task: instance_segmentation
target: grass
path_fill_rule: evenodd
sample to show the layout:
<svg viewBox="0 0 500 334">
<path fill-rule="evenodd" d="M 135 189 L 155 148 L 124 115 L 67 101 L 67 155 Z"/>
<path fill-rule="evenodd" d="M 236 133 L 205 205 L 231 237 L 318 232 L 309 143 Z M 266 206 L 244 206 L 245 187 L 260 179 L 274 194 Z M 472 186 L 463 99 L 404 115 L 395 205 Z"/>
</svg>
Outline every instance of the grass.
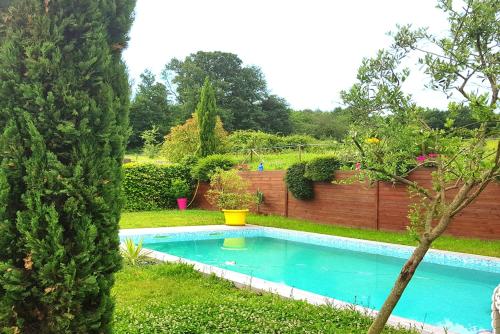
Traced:
<svg viewBox="0 0 500 334">
<path fill-rule="evenodd" d="M 249 154 L 229 154 L 230 157 L 234 158 L 237 163 L 248 165 L 249 170 L 257 170 L 259 163 L 262 162 L 265 170 L 286 170 L 291 165 L 297 162 L 310 160 L 316 157 L 328 155 L 334 155 L 338 152 L 330 148 L 317 148 L 312 151 L 303 150 L 300 154 L 298 149 L 292 149 L 277 153 L 262 153 L 257 148 L 257 154 L 253 154 L 252 158 Z M 169 163 L 166 159 L 160 156 L 154 158 L 150 158 L 139 152 L 130 152 L 124 156 L 134 162 L 160 164 Z M 498 139 L 488 139 L 486 143 L 487 150 L 494 151 L 498 142 Z"/>
<path fill-rule="evenodd" d="M 236 289 L 230 282 L 211 276 L 204 276 L 185 264 L 158 264 L 144 267 L 126 267 L 119 273 L 113 291 L 117 303 L 114 315 L 114 333 L 140 334 L 157 333 L 181 334 L 188 333 L 225 333 L 229 334 L 244 333 L 339 333 L 366 333 L 371 321 L 368 317 L 348 309 L 337 309 L 327 306 L 313 306 L 301 301 L 290 300 L 266 293 L 260 294 L 244 289 Z M 387 328 L 383 333 L 408 334 L 413 332 L 403 329 Z"/>
<path fill-rule="evenodd" d="M 250 215 L 247 221 L 251 224 L 325 234 L 406 245 L 415 246 L 417 243 L 405 232 L 379 231 L 330 225 L 320 224 L 304 220 L 293 219 L 277 216 Z M 193 210 L 184 211 L 170 210 L 165 211 L 143 212 L 123 213 L 120 224 L 121 228 L 139 228 L 173 226 L 187 226 L 221 224 L 224 222 L 222 213 L 215 211 Z M 500 257 L 500 240 L 484 240 L 454 237 L 450 236 L 442 236 L 433 243 L 433 248 L 437 249 L 481 255 L 487 256 Z"/>
<path fill-rule="evenodd" d="M 160 164 L 168 163 L 165 158 L 159 157 L 149 158 L 149 157 L 141 153 L 127 153 L 129 154 L 125 154 L 124 159 L 125 159 L 131 160 L 131 162 L 141 163 Z"/>
<path fill-rule="evenodd" d="M 132 228 L 166 227 L 179 226 L 215 225 L 216 224 L 223 224 L 223 218 L 219 212 L 215 212 L 200 210 L 189 210 L 185 211 L 173 210 L 166 210 L 162 211 L 153 211 L 131 212 L 124 212 L 120 221 L 120 227 L 125 229 Z"/>
<path fill-rule="evenodd" d="M 248 165 L 249 170 L 257 170 L 259 163 L 262 162 L 265 170 L 285 170 L 291 165 L 298 162 L 310 160 L 317 157 L 328 155 L 334 155 L 335 151 L 311 152 L 303 151 L 300 155 L 298 150 L 294 151 L 291 151 L 279 153 L 271 153 L 258 155 L 254 155 L 251 161 L 249 155 L 238 154 L 230 155 L 239 163 L 244 163 Z"/>
<path fill-rule="evenodd" d="M 252 159 L 250 159 L 250 155 L 246 154 L 232 154 L 228 156 L 232 157 L 237 163 L 246 164 L 248 165 L 249 170 L 257 170 L 258 165 L 262 160 L 265 170 L 284 170 L 296 162 L 309 160 L 319 156 L 330 155 L 334 155 L 335 151 L 311 152 L 303 151 L 300 155 L 298 150 L 293 151 L 290 151 L 278 153 L 273 153 L 254 155 Z M 169 163 L 165 158 L 161 157 L 149 158 L 141 153 L 137 153 L 135 154 L 131 153 L 125 155 L 125 159 L 129 159 L 133 162 L 143 163 L 162 164 Z"/>
</svg>

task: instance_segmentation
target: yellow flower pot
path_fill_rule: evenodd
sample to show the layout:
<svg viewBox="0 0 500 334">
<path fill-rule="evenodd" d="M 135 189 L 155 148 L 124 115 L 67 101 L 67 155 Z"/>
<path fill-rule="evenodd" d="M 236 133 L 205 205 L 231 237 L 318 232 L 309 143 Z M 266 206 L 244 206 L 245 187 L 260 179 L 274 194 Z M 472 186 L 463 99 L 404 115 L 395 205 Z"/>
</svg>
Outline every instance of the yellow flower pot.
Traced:
<svg viewBox="0 0 500 334">
<path fill-rule="evenodd" d="M 246 222 L 246 217 L 248 212 L 249 212 L 248 208 L 243 210 L 221 210 L 224 212 L 225 220 L 225 224 L 231 226 L 244 226 Z"/>
</svg>

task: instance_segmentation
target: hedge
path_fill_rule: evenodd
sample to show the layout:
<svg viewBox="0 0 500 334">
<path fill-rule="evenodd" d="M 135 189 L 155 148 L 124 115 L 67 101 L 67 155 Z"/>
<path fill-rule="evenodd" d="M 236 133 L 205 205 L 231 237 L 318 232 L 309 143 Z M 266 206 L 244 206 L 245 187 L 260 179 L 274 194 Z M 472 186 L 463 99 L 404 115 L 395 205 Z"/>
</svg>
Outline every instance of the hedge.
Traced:
<svg viewBox="0 0 500 334">
<path fill-rule="evenodd" d="M 171 165 L 135 164 L 126 164 L 123 168 L 123 179 L 122 186 L 125 202 L 124 210 L 129 211 L 141 211 L 167 209 L 176 207 L 176 199 L 170 188 L 173 180 L 178 179 L 186 180 L 192 187 L 193 183 L 189 167 L 177 164 Z"/>
<path fill-rule="evenodd" d="M 313 182 L 304 176 L 306 168 L 306 162 L 300 162 L 290 166 L 287 170 L 285 177 L 285 181 L 289 190 L 295 198 L 302 200 L 309 200 L 313 199 L 314 195 L 313 186 Z"/>
<path fill-rule="evenodd" d="M 334 171 L 340 168 L 341 164 L 339 160 L 332 156 L 327 156 L 323 157 L 318 157 L 311 160 L 307 163 L 304 176 L 309 179 L 313 181 L 320 182 L 324 182 L 331 181 L 334 176 Z"/>
<path fill-rule="evenodd" d="M 193 178 L 200 181 L 210 181 L 210 176 L 219 168 L 223 170 L 228 170 L 232 168 L 235 164 L 233 159 L 227 156 L 221 155 L 213 155 L 203 158 L 199 159 L 192 169 L 191 173 Z"/>
</svg>

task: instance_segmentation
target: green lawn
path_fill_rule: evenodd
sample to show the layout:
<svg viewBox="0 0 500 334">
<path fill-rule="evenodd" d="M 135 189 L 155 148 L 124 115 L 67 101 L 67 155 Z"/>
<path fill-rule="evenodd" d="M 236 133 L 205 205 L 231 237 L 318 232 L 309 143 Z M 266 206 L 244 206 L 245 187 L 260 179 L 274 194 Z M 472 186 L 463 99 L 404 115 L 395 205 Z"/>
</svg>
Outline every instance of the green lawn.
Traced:
<svg viewBox="0 0 500 334">
<path fill-rule="evenodd" d="M 140 334 L 157 333 L 182 334 L 191 333 L 221 334 L 252 333 L 326 333 L 365 333 L 370 323 L 370 319 L 352 310 L 341 310 L 326 306 L 314 306 L 303 302 L 286 299 L 270 294 L 260 294 L 244 289 L 236 289 L 230 282 L 211 276 L 204 276 L 186 265 L 174 264 L 160 264 L 144 267 L 126 267 L 119 273 L 113 291 L 117 303 L 114 315 L 114 333 Z M 412 331 L 401 329 L 387 328 L 384 333 L 404 334 Z"/>
<path fill-rule="evenodd" d="M 398 232 L 378 231 L 319 224 L 303 220 L 291 219 L 278 216 L 270 216 L 250 215 L 248 218 L 248 223 L 252 224 L 304 231 L 362 239 L 407 245 L 416 245 L 416 242 L 405 232 Z M 193 210 L 184 211 L 172 210 L 166 210 L 163 211 L 123 213 L 120 224 L 121 228 L 139 228 L 173 226 L 191 226 L 200 225 L 223 224 L 223 217 L 222 213 L 215 211 Z M 433 243 L 433 248 L 488 256 L 500 257 L 500 240 L 486 240 L 459 238 L 448 236 L 443 236 Z"/>
<path fill-rule="evenodd" d="M 257 170 L 258 165 L 262 160 L 265 170 L 286 170 L 290 165 L 300 161 L 310 160 L 316 157 L 327 155 L 334 155 L 335 151 L 331 150 L 327 150 L 320 152 L 313 152 L 303 151 L 300 155 L 298 150 L 277 153 L 271 153 L 254 155 L 252 159 L 250 159 L 250 155 L 246 154 L 229 154 L 229 156 L 234 159 L 236 163 L 247 164 L 250 171 L 251 170 Z M 125 155 L 125 158 L 132 160 L 132 162 L 144 163 L 161 164 L 169 163 L 165 158 L 160 156 L 153 158 L 149 158 L 141 153 L 134 154 L 130 153 Z"/>
<path fill-rule="evenodd" d="M 335 151 L 332 150 L 319 152 L 309 152 L 303 151 L 300 155 L 297 149 L 296 151 L 292 151 L 277 153 L 273 153 L 254 155 L 251 161 L 249 154 L 234 154 L 230 156 L 240 163 L 244 163 L 248 165 L 249 170 L 257 170 L 259 164 L 262 160 L 265 170 L 286 170 L 291 165 L 298 162 L 310 160 L 317 157 L 328 155 L 335 155 Z"/>
</svg>

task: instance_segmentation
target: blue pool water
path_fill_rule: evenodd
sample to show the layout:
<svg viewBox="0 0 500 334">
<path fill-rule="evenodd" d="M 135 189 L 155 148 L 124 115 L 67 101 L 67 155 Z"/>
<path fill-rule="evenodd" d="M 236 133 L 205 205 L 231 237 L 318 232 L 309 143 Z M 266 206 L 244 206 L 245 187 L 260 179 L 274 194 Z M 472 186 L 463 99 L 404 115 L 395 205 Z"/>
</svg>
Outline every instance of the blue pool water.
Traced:
<svg viewBox="0 0 500 334">
<path fill-rule="evenodd" d="M 245 274 L 334 298 L 339 300 L 377 309 L 382 305 L 405 261 L 403 258 L 324 246 L 264 236 L 238 237 L 225 238 L 221 236 L 203 240 L 169 241 L 145 239 L 144 247 L 199 262 Z M 480 329 L 491 329 L 490 305 L 492 291 L 500 281 L 500 273 L 469 269 L 459 267 L 423 262 L 418 269 L 394 312 L 395 315 L 419 321 L 460 333 L 475 333 Z"/>
</svg>

